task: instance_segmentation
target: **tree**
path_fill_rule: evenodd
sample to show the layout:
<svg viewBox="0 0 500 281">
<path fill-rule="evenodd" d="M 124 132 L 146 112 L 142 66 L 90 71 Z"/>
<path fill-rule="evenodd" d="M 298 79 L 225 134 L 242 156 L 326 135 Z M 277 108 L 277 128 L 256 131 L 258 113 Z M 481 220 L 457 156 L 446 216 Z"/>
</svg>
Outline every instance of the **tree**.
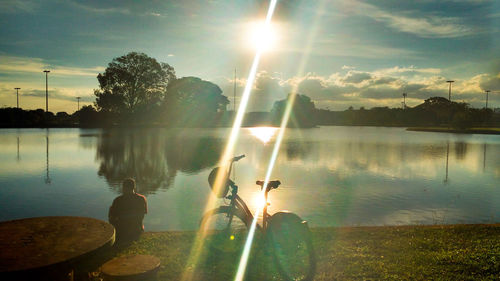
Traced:
<svg viewBox="0 0 500 281">
<path fill-rule="evenodd" d="M 219 86 L 211 82 L 202 80 L 196 77 L 184 77 L 172 81 L 167 88 L 167 95 L 165 101 L 165 107 L 168 121 L 172 126 L 191 127 L 196 127 L 206 125 L 213 125 L 218 114 L 224 112 L 229 101 L 226 96 L 222 95 L 222 91 Z"/>
<path fill-rule="evenodd" d="M 101 125 L 103 124 L 99 124 L 99 118 L 98 114 L 99 114 L 92 105 L 88 105 L 86 106 L 82 106 L 82 108 L 78 111 L 74 113 L 78 118 L 80 126 L 92 126 Z"/>
<path fill-rule="evenodd" d="M 165 63 L 161 63 L 143 53 L 132 52 L 125 55 L 114 59 L 108 65 L 104 73 L 100 73 L 97 77 L 100 88 L 93 93 L 97 96 L 95 104 L 100 111 L 104 111 L 116 113 L 132 113 L 149 110 L 156 105 L 159 105 L 164 99 L 168 83 L 175 79 L 175 73 L 173 67 Z"/>
<path fill-rule="evenodd" d="M 314 116 L 316 116 L 316 109 L 314 104 L 308 96 L 304 95 L 297 94 L 295 98 L 294 103 L 291 110 L 290 117 L 288 124 L 289 127 L 312 127 L 316 125 L 316 120 L 314 120 Z M 275 102 L 271 110 L 271 114 L 275 123 L 278 124 L 280 123 L 285 111 L 287 105 L 291 97 L 291 94 L 289 94 L 286 99 L 280 100 Z"/>
</svg>

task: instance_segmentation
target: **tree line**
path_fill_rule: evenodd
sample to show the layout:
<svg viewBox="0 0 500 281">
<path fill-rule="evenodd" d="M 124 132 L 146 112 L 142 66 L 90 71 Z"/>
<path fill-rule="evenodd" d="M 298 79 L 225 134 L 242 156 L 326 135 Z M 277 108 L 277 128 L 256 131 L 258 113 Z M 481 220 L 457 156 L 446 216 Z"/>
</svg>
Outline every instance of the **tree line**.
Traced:
<svg viewBox="0 0 500 281">
<path fill-rule="evenodd" d="M 45 112 L 41 109 L 33 110 L 25 110 L 14 108 L 0 108 L 0 127 L 97 127 L 122 126 L 201 127 L 231 126 L 234 113 L 226 110 L 229 101 L 217 84 L 194 77 L 177 78 L 173 67 L 166 63 L 159 62 L 143 53 L 132 52 L 123 56 L 115 58 L 110 62 L 103 73 L 99 73 L 97 77 L 99 88 L 94 90 L 95 104 L 84 106 L 74 114 Z M 357 125 L 380 126 L 433 126 L 452 125 L 458 128 L 464 128 L 472 126 L 499 126 L 499 114 L 489 109 L 475 109 L 465 103 L 451 102 L 447 98 L 433 97 L 428 99 L 422 104 L 412 108 L 399 108 L 377 107 L 368 110 L 363 108 L 356 110 L 351 107 L 344 111 L 333 111 L 316 108 L 313 101 L 306 95 L 296 94 L 288 123 L 288 127 L 312 127 L 320 125 Z M 251 112 L 246 114 L 244 125 L 250 126 L 261 125 L 279 125 L 292 96 L 288 94 L 286 98 L 275 102 L 270 112 Z"/>
</svg>

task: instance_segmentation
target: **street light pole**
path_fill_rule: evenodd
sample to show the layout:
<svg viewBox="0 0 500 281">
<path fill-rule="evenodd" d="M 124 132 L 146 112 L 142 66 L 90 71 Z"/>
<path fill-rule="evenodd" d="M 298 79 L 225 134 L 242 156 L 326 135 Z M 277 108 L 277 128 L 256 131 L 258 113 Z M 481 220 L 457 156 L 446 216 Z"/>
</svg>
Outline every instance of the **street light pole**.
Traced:
<svg viewBox="0 0 500 281">
<path fill-rule="evenodd" d="M 492 92 L 490 90 L 486 90 L 486 105 L 485 106 L 487 110 L 488 108 L 488 100 L 489 92 Z"/>
<path fill-rule="evenodd" d="M 406 109 L 406 100 L 405 102 L 407 95 L 407 93 L 403 93 L 403 109 Z"/>
<path fill-rule="evenodd" d="M 456 81 L 453 80 L 449 80 L 445 82 L 449 83 L 449 100 L 451 103 L 451 86 L 452 88 L 451 84 Z"/>
<path fill-rule="evenodd" d="M 77 107 L 77 111 L 79 111 L 79 104 L 81 97 L 76 97 L 78 105 Z"/>
<path fill-rule="evenodd" d="M 17 87 L 13 89 L 17 90 L 16 91 L 17 99 L 17 108 L 19 108 L 19 100 L 18 91 L 22 88 Z"/>
<path fill-rule="evenodd" d="M 233 114 L 235 117 L 234 113 L 235 114 L 236 99 L 235 94 L 236 96 L 236 68 L 234 69 L 234 73 L 233 90 Z"/>
<path fill-rule="evenodd" d="M 51 71 L 47 70 L 42 71 L 46 74 L 46 112 L 48 112 L 48 73 Z"/>
</svg>

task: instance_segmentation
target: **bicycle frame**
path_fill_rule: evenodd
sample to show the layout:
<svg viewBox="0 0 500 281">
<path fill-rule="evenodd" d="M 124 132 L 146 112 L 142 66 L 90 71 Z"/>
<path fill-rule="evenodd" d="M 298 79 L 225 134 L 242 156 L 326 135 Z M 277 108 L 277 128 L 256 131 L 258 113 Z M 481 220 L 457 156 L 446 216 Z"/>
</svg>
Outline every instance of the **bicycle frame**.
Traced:
<svg viewBox="0 0 500 281">
<path fill-rule="evenodd" d="M 264 192 L 264 206 L 262 206 L 262 226 L 257 221 L 255 226 L 261 234 L 265 235 L 265 241 L 271 249 L 278 269 L 281 275 L 287 280 L 296 280 L 296 277 L 304 281 L 313 279 L 315 272 L 316 263 L 312 241 L 311 234 L 306 221 L 302 220 L 298 215 L 285 211 L 281 211 L 277 212 L 271 216 L 268 212 L 268 194 L 270 190 L 277 188 L 282 183 L 278 180 L 265 182 L 263 181 L 256 181 L 257 185 L 261 186 L 261 192 Z M 207 211 L 204 215 L 200 224 L 208 220 L 211 216 L 224 214 L 226 225 L 224 231 L 218 233 L 223 234 L 222 241 L 234 241 L 238 242 L 242 239 L 249 239 L 244 237 L 235 238 L 237 228 L 233 228 L 232 222 L 235 215 L 238 222 L 242 221 L 249 229 L 256 219 L 245 202 L 238 194 L 238 186 L 228 176 L 225 188 L 226 196 L 224 198 L 230 200 L 229 204 Z M 293 258 L 298 253 L 297 261 L 305 266 L 305 271 L 291 271 L 287 264 L 289 256 Z M 231 250 L 237 244 L 231 244 L 223 243 L 220 250 Z M 233 163 L 244 157 L 244 155 L 232 158 L 228 173 L 230 175 Z M 212 179 L 215 168 L 209 176 L 209 182 L 212 188 L 213 183 Z M 230 189 L 230 194 L 227 196 L 227 185 Z M 242 227 L 238 223 L 234 227 Z M 290 236 L 295 238 L 289 241 Z M 230 235 L 230 238 L 226 237 L 223 235 Z M 297 249 L 302 249 L 298 252 L 297 253 Z M 289 243 L 291 247 L 287 246 Z"/>
<path fill-rule="evenodd" d="M 250 210 L 242 198 L 238 194 L 238 186 L 232 181 L 228 181 L 231 188 L 231 195 L 225 197 L 231 200 L 230 205 L 232 211 L 237 208 L 243 211 L 247 217 L 248 221 L 253 221 L 254 217 Z M 266 188 L 265 195 L 265 204 L 263 210 L 263 214 L 262 229 L 267 229 L 267 221 L 270 216 L 267 211 L 268 205 L 268 192 L 271 191 Z M 239 156 L 232 159 L 229 169 L 228 174 L 230 176 L 234 163 L 243 157 Z M 229 214 L 230 218 L 228 223 L 231 224 L 233 216 L 233 213 Z M 261 230 L 261 227 L 257 222 L 257 228 Z"/>
<path fill-rule="evenodd" d="M 226 198 L 231 200 L 230 204 L 229 205 L 232 209 L 236 208 L 242 210 L 245 214 L 247 217 L 249 221 L 253 221 L 254 217 L 250 210 L 242 198 L 237 194 L 238 192 L 238 186 L 234 184 L 231 184 L 231 195 L 227 196 Z M 263 211 L 263 215 L 262 228 L 257 222 L 257 228 L 261 228 L 265 230 L 267 227 L 267 223 L 268 219 L 270 216 L 267 211 L 268 205 L 267 201 L 268 195 L 268 191 L 266 191 L 265 194 L 265 205 Z M 232 215 L 234 215 L 230 213 L 231 217 L 230 222 L 232 219 Z"/>
</svg>

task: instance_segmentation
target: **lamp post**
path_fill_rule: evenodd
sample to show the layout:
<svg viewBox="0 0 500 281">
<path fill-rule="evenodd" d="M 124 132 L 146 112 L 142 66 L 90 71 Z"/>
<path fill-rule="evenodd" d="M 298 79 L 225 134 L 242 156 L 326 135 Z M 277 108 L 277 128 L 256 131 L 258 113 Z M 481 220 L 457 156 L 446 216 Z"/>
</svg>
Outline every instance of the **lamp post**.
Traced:
<svg viewBox="0 0 500 281">
<path fill-rule="evenodd" d="M 486 101 L 485 108 L 488 109 L 488 99 L 489 93 L 492 91 L 489 90 L 484 91 L 486 92 Z"/>
<path fill-rule="evenodd" d="M 234 73 L 233 90 L 233 115 L 234 115 L 236 111 L 235 112 L 236 100 L 235 94 L 236 92 L 236 68 L 234 69 Z"/>
<path fill-rule="evenodd" d="M 449 83 L 449 100 L 451 103 L 451 86 L 452 88 L 451 84 L 456 81 L 453 80 L 449 80 L 445 82 Z"/>
<path fill-rule="evenodd" d="M 51 71 L 47 70 L 42 71 L 46 74 L 46 112 L 48 112 L 48 73 Z"/>
<path fill-rule="evenodd" d="M 79 111 L 79 104 L 81 97 L 76 97 L 78 106 L 77 107 L 77 111 Z"/>
<path fill-rule="evenodd" d="M 17 87 L 13 89 L 17 90 L 16 91 L 17 99 L 17 108 L 19 108 L 19 100 L 18 91 L 22 88 Z"/>
<path fill-rule="evenodd" d="M 403 93 L 403 109 L 406 109 L 406 102 L 405 102 L 407 95 L 407 93 Z"/>
</svg>

